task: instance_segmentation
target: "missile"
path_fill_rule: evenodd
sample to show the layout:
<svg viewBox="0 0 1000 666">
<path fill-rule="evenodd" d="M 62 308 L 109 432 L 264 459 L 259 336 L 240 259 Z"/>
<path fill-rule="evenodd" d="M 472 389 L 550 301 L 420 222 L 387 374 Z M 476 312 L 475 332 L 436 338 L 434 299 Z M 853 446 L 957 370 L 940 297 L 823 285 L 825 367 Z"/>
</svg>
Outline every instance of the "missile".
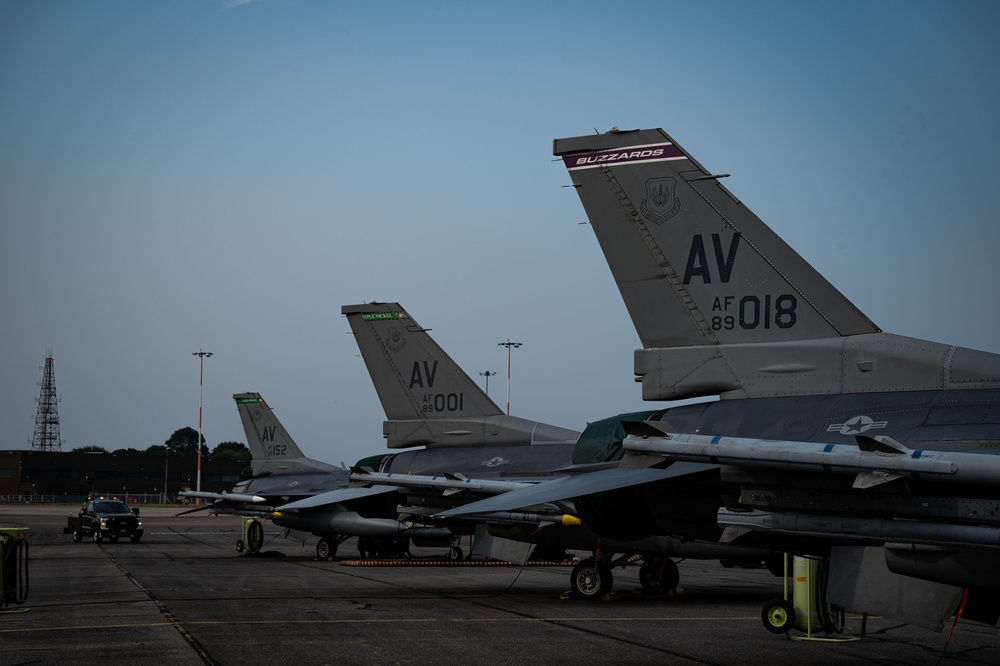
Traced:
<svg viewBox="0 0 1000 666">
<path fill-rule="evenodd" d="M 290 511 L 276 510 L 271 517 L 275 525 L 292 529 L 311 532 L 317 534 L 345 534 L 354 536 L 382 538 L 387 537 L 417 537 L 432 538 L 450 534 L 446 529 L 434 527 L 416 527 L 391 518 L 366 518 L 353 511 L 337 510 L 313 511 L 302 514 L 296 510 Z"/>
<path fill-rule="evenodd" d="M 857 436 L 857 445 L 845 445 L 672 433 L 652 434 L 648 427 L 656 428 L 659 423 L 647 422 L 643 431 L 626 437 L 623 447 L 630 454 L 654 454 L 679 460 L 737 466 L 841 474 L 856 474 L 854 488 L 866 488 L 904 477 L 950 483 L 1000 485 L 1000 459 L 999 455 L 940 451 L 911 450 L 891 438 L 883 436 Z"/>
<path fill-rule="evenodd" d="M 483 520 L 501 522 L 524 523 L 551 523 L 566 526 L 581 525 L 582 521 L 578 518 L 569 514 L 546 514 L 534 512 L 491 512 L 475 515 L 474 520 L 478 521 Z M 435 512 L 441 510 L 428 507 L 419 507 L 397 506 L 397 513 L 402 514 L 408 514 L 435 517 Z"/>
<path fill-rule="evenodd" d="M 452 474 L 441 476 L 430 476 L 386 473 L 364 472 L 356 472 L 351 474 L 351 481 L 395 486 L 431 488 L 442 490 L 445 496 L 468 490 L 476 493 L 495 495 L 535 485 L 534 483 L 492 480 L 470 479 L 460 474 Z"/>
<path fill-rule="evenodd" d="M 868 516 L 813 514 L 798 512 L 771 512 L 767 511 L 735 512 L 723 508 L 718 511 L 718 524 L 725 529 L 722 542 L 732 541 L 748 531 L 767 533 L 817 537 L 839 541 L 850 541 L 868 543 L 900 542 L 947 547 L 964 547 L 1000 549 L 1000 528 L 993 526 L 910 520 L 901 520 Z"/>
<path fill-rule="evenodd" d="M 263 503 L 267 501 L 264 497 L 249 494 L 231 493 L 224 492 L 220 493 L 197 491 L 180 491 L 179 495 L 185 497 L 226 501 L 257 503 Z"/>
</svg>

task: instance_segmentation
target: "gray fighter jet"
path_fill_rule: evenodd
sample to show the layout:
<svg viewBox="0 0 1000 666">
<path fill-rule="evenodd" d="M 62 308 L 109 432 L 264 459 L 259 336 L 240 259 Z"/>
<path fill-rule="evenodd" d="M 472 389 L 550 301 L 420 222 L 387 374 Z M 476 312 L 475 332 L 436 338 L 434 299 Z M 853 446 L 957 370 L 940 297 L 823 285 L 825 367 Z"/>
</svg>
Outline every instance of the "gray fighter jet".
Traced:
<svg viewBox="0 0 1000 666">
<path fill-rule="evenodd" d="M 650 412 L 619 415 L 589 423 L 582 433 L 504 414 L 473 380 L 398 303 L 370 303 L 342 307 L 387 416 L 383 429 L 389 448 L 423 447 L 389 454 L 379 460 L 371 458 L 350 476 L 355 483 L 398 487 L 398 513 L 402 520 L 448 526 L 457 533 L 475 532 L 475 543 L 485 540 L 491 549 L 497 539 L 537 544 L 548 551 L 595 550 L 595 557 L 579 563 L 571 575 L 571 589 L 582 598 L 599 598 L 612 587 L 611 565 L 627 562 L 635 553 L 644 555 L 640 576 L 646 589 L 661 591 L 675 588 L 680 574 L 670 557 L 761 561 L 770 554 L 747 547 L 737 547 L 661 534 L 622 543 L 608 534 L 602 539 L 574 516 L 578 508 L 572 501 L 519 504 L 519 511 L 480 512 L 472 519 L 433 520 L 436 515 L 479 499 L 567 483 L 573 476 L 606 468 L 614 479 L 627 478 L 632 483 L 685 475 L 716 466 L 688 462 L 666 469 L 618 470 L 625 434 L 621 422 L 647 418 Z"/>
<path fill-rule="evenodd" d="M 450 545 L 451 535 L 446 529 L 411 525 L 395 520 L 394 505 L 388 506 L 380 497 L 391 492 L 390 488 L 350 488 L 349 470 L 306 457 L 259 393 L 241 393 L 233 396 L 247 437 L 252 456 L 252 478 L 239 482 L 230 493 L 183 491 L 180 496 L 210 500 L 210 504 L 194 510 L 271 519 L 274 524 L 287 530 L 319 536 L 315 551 L 321 560 L 334 556 L 339 545 L 352 536 L 359 537 L 363 552 L 373 554 L 392 554 L 405 549 L 405 543 L 412 540 L 420 545 Z M 336 491 L 336 502 L 329 499 Z"/>
<path fill-rule="evenodd" d="M 549 502 L 604 490 L 605 522 L 579 512 L 593 529 L 622 538 L 659 534 L 715 534 L 720 540 L 822 555 L 829 562 L 828 600 L 850 609 L 891 615 L 920 626 L 940 628 L 969 589 L 965 616 L 995 624 L 1000 613 L 994 598 L 1000 587 L 1000 485 L 995 454 L 1000 448 L 1000 359 L 999 355 L 884 333 L 719 182 L 725 175 L 706 170 L 662 130 L 615 131 L 554 141 L 554 152 L 567 167 L 644 347 L 635 352 L 635 370 L 645 400 L 672 400 L 717 395 L 717 401 L 666 408 L 630 428 L 623 467 L 672 467 L 686 460 L 717 465 L 714 474 L 700 472 L 699 495 L 686 504 L 677 502 L 683 479 L 614 487 L 600 471 L 556 485 L 515 492 L 448 512 L 444 515 L 516 509 L 519 503 Z M 640 520 L 613 522 L 613 516 L 640 516 Z"/>
</svg>

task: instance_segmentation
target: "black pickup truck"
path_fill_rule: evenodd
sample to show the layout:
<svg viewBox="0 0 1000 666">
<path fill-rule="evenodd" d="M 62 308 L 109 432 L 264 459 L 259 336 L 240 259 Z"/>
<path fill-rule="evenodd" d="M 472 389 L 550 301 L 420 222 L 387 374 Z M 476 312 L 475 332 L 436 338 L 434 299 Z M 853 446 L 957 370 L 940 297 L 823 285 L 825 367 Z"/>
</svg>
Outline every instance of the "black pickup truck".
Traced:
<svg viewBox="0 0 1000 666">
<path fill-rule="evenodd" d="M 143 535 L 143 529 L 138 508 L 129 509 L 126 503 L 116 498 L 89 498 L 84 504 L 78 514 L 70 515 L 64 533 L 71 534 L 74 542 L 80 542 L 87 534 L 97 543 L 102 542 L 105 537 L 114 544 L 121 536 L 128 536 L 132 543 L 138 543 Z"/>
</svg>

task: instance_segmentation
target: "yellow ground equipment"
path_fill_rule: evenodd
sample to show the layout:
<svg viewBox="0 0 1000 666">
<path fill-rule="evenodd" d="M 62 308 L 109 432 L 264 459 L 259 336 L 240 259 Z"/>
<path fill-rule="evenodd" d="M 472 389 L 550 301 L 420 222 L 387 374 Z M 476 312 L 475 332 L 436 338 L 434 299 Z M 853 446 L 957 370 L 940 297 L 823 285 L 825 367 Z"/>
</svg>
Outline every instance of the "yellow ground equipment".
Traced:
<svg viewBox="0 0 1000 666">
<path fill-rule="evenodd" d="M 797 640 L 858 640 L 854 638 L 835 638 L 817 637 L 816 633 L 839 634 L 844 630 L 845 618 L 844 611 L 826 602 L 825 593 L 828 561 L 818 558 L 795 556 L 791 558 L 793 583 L 791 601 L 788 592 L 788 555 L 785 560 L 784 597 L 770 600 L 762 609 L 762 620 L 766 628 L 773 633 L 787 633 L 793 628 L 805 634 L 804 637 L 792 636 Z"/>
<path fill-rule="evenodd" d="M 12 604 L 18 606 L 22 605 L 26 601 L 29 584 L 28 563 L 29 559 L 28 552 L 27 528 L 16 528 L 0 527 L 0 609 Z"/>
<path fill-rule="evenodd" d="M 263 527 L 260 521 L 254 517 L 242 516 L 242 530 L 241 539 L 237 541 L 237 552 L 258 553 L 263 545 Z"/>
</svg>

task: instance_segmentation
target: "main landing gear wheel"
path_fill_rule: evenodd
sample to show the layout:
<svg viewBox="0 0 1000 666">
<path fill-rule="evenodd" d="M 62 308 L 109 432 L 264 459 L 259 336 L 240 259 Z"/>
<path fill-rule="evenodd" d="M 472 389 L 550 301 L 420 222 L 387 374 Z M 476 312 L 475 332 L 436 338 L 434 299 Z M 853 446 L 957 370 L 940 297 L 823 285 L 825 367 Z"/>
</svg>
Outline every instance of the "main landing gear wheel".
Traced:
<svg viewBox="0 0 1000 666">
<path fill-rule="evenodd" d="M 762 610 L 761 617 L 765 627 L 769 631 L 776 634 L 781 634 L 786 633 L 794 627 L 796 616 L 795 610 L 793 604 L 788 600 L 781 598 L 776 598 L 766 603 Z"/>
<path fill-rule="evenodd" d="M 613 578 L 610 567 L 602 562 L 597 562 L 591 557 L 580 562 L 573 568 L 570 581 L 573 594 L 579 598 L 588 600 L 599 599 L 611 590 L 613 583 Z"/>
<path fill-rule="evenodd" d="M 324 538 L 317 543 L 316 552 L 318 559 L 322 560 L 326 560 L 335 556 L 337 548 L 337 546 Z"/>
<path fill-rule="evenodd" d="M 462 549 L 457 546 L 453 546 L 448 553 L 448 558 L 452 561 L 461 561 L 464 554 Z"/>
<path fill-rule="evenodd" d="M 673 560 L 668 557 L 656 556 L 643 561 L 639 573 L 640 584 L 645 592 L 656 593 L 666 593 L 676 588 L 679 581 L 679 571 Z"/>
</svg>

